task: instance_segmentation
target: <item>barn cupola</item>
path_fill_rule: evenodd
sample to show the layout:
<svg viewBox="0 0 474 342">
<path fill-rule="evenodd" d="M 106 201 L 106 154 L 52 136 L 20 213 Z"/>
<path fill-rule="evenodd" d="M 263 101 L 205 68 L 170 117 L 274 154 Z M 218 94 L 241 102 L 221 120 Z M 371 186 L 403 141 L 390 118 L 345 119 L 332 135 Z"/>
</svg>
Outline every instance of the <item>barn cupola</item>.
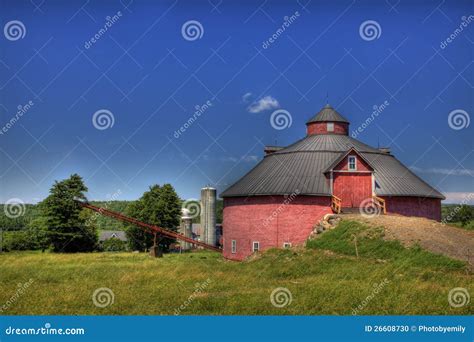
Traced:
<svg viewBox="0 0 474 342">
<path fill-rule="evenodd" d="M 314 116 L 306 123 L 307 129 L 307 135 L 325 134 L 329 134 L 348 135 L 349 125 L 349 121 L 347 120 L 332 107 L 328 103 L 321 111 Z"/>
</svg>

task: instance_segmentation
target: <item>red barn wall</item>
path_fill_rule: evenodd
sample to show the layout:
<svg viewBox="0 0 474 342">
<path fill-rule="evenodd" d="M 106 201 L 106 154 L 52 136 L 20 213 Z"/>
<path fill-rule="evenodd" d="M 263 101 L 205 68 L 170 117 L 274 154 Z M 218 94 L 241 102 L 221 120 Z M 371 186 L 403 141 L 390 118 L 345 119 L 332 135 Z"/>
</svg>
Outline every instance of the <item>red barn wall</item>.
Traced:
<svg viewBox="0 0 474 342">
<path fill-rule="evenodd" d="M 317 122 L 313 123 L 307 124 L 307 135 L 322 134 L 335 134 L 348 135 L 348 129 L 349 125 L 347 123 L 335 122 L 334 123 L 334 132 L 328 132 L 327 129 L 327 122 Z"/>
<path fill-rule="evenodd" d="M 333 170 L 337 170 L 348 171 L 348 160 L 349 156 L 356 156 L 356 168 L 357 168 L 356 172 L 363 171 L 372 171 L 372 168 L 363 160 L 361 158 L 357 153 L 353 152 L 350 152 L 335 168 L 334 166 Z M 353 172 L 355 171 L 350 171 Z"/>
<path fill-rule="evenodd" d="M 226 259 L 242 260 L 252 254 L 252 243 L 257 240 L 260 244 L 260 252 L 276 246 L 282 249 L 284 242 L 289 242 L 294 246 L 303 244 L 309 236 L 315 224 L 326 214 L 332 212 L 330 208 L 331 201 L 330 197 L 302 196 L 297 196 L 292 199 L 286 197 L 286 205 L 284 196 L 256 196 L 252 197 L 234 197 L 224 198 L 223 221 L 223 254 Z M 231 240 L 236 240 L 238 250 L 233 255 L 231 250 Z"/>
<path fill-rule="evenodd" d="M 364 200 L 372 197 L 372 173 L 340 172 L 334 173 L 333 190 L 334 195 L 340 198 L 342 202 L 341 206 L 344 208 L 358 208 Z"/>
<path fill-rule="evenodd" d="M 441 221 L 441 200 L 434 198 L 415 197 L 403 196 L 379 196 L 386 200 L 387 213 L 392 214 L 398 214 L 406 216 L 424 217 L 430 219 Z"/>
</svg>

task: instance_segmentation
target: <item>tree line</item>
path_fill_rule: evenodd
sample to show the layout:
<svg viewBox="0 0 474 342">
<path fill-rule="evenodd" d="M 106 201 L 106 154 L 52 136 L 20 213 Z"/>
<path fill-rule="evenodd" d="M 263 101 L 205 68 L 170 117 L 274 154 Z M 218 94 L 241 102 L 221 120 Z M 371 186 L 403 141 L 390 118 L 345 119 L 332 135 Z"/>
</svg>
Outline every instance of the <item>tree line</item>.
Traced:
<svg viewBox="0 0 474 342">
<path fill-rule="evenodd" d="M 2 245 L 5 250 L 21 250 L 36 249 L 67 253 L 80 252 L 89 252 L 101 249 L 98 239 L 98 221 L 104 219 L 104 217 L 82 207 L 77 200 L 87 201 L 85 194 L 88 190 L 81 176 L 74 174 L 67 179 L 55 182 L 51 188 L 47 197 L 37 205 L 25 205 L 24 215 L 12 218 L 3 215 L 0 220 L 2 231 Z M 130 202 L 125 206 L 123 202 L 119 204 L 124 214 L 142 221 L 177 231 L 180 223 L 182 202 L 175 190 L 170 184 L 151 186 L 138 200 Z M 133 225 L 124 223 L 123 227 L 126 232 L 130 249 L 144 251 L 153 245 L 152 235 Z M 167 238 L 159 241 L 162 248 L 166 251 L 174 240 Z"/>
</svg>

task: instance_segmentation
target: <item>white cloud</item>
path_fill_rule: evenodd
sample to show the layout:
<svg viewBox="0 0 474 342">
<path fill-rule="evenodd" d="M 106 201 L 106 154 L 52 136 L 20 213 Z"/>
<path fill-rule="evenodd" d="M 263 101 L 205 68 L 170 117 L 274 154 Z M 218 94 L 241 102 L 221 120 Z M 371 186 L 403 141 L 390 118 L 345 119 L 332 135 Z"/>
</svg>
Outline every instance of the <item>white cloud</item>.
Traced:
<svg viewBox="0 0 474 342">
<path fill-rule="evenodd" d="M 250 100 L 252 96 L 252 93 L 250 92 L 245 93 L 242 97 L 242 101 L 245 103 L 248 103 Z"/>
<path fill-rule="evenodd" d="M 221 161 L 226 162 L 254 162 L 258 161 L 259 157 L 255 155 L 246 155 L 248 156 L 243 156 L 239 158 L 235 157 L 225 157 L 221 158 Z"/>
<path fill-rule="evenodd" d="M 251 113 L 258 113 L 263 111 L 272 109 L 277 108 L 279 107 L 279 103 L 276 99 L 271 96 L 265 96 L 259 100 L 254 102 L 248 107 L 248 111 Z"/>
<path fill-rule="evenodd" d="M 444 194 L 446 198 L 445 202 L 447 203 L 464 204 L 469 204 L 473 205 L 474 203 L 474 192 L 446 192 L 442 194 Z"/>
<path fill-rule="evenodd" d="M 472 169 L 462 169 L 454 168 L 456 169 L 440 168 L 433 168 L 425 169 L 413 166 L 409 168 L 415 172 L 422 173 L 426 173 L 443 175 L 462 176 L 474 176 L 474 170 Z"/>
</svg>

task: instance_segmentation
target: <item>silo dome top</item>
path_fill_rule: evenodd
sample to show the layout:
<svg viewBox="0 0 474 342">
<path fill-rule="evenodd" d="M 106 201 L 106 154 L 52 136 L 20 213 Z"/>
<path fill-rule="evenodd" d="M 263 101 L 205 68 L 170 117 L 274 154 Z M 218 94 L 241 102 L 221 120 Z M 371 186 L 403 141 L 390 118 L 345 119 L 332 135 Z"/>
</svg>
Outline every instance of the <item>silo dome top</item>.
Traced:
<svg viewBox="0 0 474 342">
<path fill-rule="evenodd" d="M 331 106 L 327 103 L 317 114 L 310 119 L 307 123 L 308 124 L 316 122 L 339 122 L 348 123 L 350 122 L 346 119 Z"/>
</svg>

